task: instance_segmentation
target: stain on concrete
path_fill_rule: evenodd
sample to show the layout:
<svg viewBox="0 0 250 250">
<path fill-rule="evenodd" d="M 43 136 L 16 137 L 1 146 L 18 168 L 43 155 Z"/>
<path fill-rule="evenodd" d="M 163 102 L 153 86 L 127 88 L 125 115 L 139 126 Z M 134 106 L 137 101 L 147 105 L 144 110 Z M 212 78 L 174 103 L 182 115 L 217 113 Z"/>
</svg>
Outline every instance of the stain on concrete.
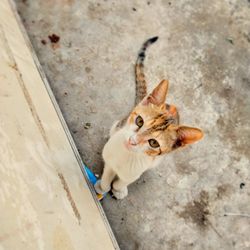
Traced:
<svg viewBox="0 0 250 250">
<path fill-rule="evenodd" d="M 90 68 L 92 67 L 85 67 L 85 69 L 86 73 L 90 73 L 92 69 Z"/>
<path fill-rule="evenodd" d="M 188 221 L 191 221 L 192 222 L 201 228 L 204 229 L 208 226 L 208 220 L 207 218 L 210 213 L 209 210 L 209 196 L 207 192 L 206 191 L 202 191 L 199 195 L 199 198 L 193 201 L 186 204 L 183 211 L 180 213 L 178 215 Z"/>
<path fill-rule="evenodd" d="M 81 216 L 78 210 L 75 202 L 71 194 L 70 190 L 66 181 L 62 173 L 58 173 L 58 175 L 61 181 L 63 187 L 66 193 L 68 199 L 75 215 L 77 219 L 79 224 L 80 224 L 81 218 Z"/>
<path fill-rule="evenodd" d="M 49 35 L 48 37 L 51 43 L 58 43 L 60 39 L 60 36 L 57 35 L 53 33 L 54 34 Z"/>
<path fill-rule="evenodd" d="M 168 243 L 166 244 L 168 248 L 166 249 L 177 250 L 178 248 L 178 241 L 177 243 L 176 239 L 170 239 L 172 240 L 166 242 Z"/>
<path fill-rule="evenodd" d="M 250 42 L 250 33 L 246 34 L 245 32 L 243 35 L 245 39 L 246 39 L 249 44 Z"/>
<path fill-rule="evenodd" d="M 217 189 L 217 198 L 220 199 L 224 199 L 222 198 L 227 197 L 231 195 L 232 191 L 232 185 L 228 184 L 222 184 L 218 186 Z"/>
<path fill-rule="evenodd" d="M 226 115 L 221 115 L 217 121 L 218 128 L 220 132 L 221 139 L 227 141 L 231 146 L 234 151 L 250 159 L 249 151 L 250 145 L 250 136 L 247 126 L 246 128 L 242 128 L 236 123 L 239 123 L 238 119 L 240 117 L 244 118 L 239 122 L 241 123 L 245 121 L 246 123 L 248 118 L 244 114 L 247 108 L 250 107 L 245 101 L 239 98 L 237 102 L 237 105 L 239 105 L 238 110 L 234 109 L 235 110 L 230 110 L 229 113 L 225 114 Z"/>
<path fill-rule="evenodd" d="M 100 4 L 97 4 L 93 2 L 90 2 L 88 5 L 88 13 L 87 13 L 89 18 L 91 19 L 95 19 L 102 20 L 102 18 L 106 15 L 108 11 Z"/>
<path fill-rule="evenodd" d="M 47 41 L 44 39 L 42 39 L 41 42 L 44 46 L 45 45 L 47 44 Z"/>
<path fill-rule="evenodd" d="M 205 54 L 203 62 L 200 63 L 200 67 L 202 74 L 203 78 L 202 83 L 202 87 L 206 95 L 207 94 L 217 94 L 223 97 L 223 87 L 222 83 L 226 76 L 226 70 L 224 66 L 224 59 L 221 55 L 216 53 L 213 48 L 210 48 L 206 50 L 205 49 L 204 54 Z"/>
<path fill-rule="evenodd" d="M 250 79 L 248 78 L 243 77 L 242 79 L 242 83 L 243 82 L 245 87 L 248 89 L 250 89 Z"/>
<path fill-rule="evenodd" d="M 179 162 L 181 163 L 176 163 L 176 171 L 178 174 L 185 175 L 189 175 L 193 173 L 191 172 L 195 172 L 195 168 L 187 162 L 186 163 L 184 162 Z"/>
</svg>

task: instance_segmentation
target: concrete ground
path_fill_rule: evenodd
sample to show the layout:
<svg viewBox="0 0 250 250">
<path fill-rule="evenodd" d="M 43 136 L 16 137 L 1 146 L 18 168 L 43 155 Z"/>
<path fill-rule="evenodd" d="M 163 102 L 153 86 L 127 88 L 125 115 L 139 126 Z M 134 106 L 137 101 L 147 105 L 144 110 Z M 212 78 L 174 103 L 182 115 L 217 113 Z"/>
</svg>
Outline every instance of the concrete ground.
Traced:
<svg viewBox="0 0 250 250">
<path fill-rule="evenodd" d="M 168 155 L 164 163 L 156 169 L 147 172 L 135 183 L 129 187 L 129 196 L 121 201 L 117 201 L 108 196 L 102 203 L 121 248 L 125 250 L 140 249 L 148 250 L 183 249 L 250 249 L 250 126 L 250 1 L 245 0 L 205 1 L 192 0 L 167 1 L 163 0 L 127 1 L 96 0 L 92 1 L 68 0 L 16 0 L 19 12 L 35 49 L 84 161 L 97 173 L 102 173 L 103 163 L 101 157 L 102 148 L 108 137 L 108 131 L 113 121 L 122 117 L 132 108 L 134 100 L 134 63 L 139 48 L 144 40 L 157 34 L 161 39 L 149 49 L 146 61 L 146 75 L 151 88 L 163 78 L 171 80 L 168 101 L 179 107 L 182 123 L 203 128 L 206 137 L 200 142 L 182 151 Z M 53 33 L 57 35 L 52 37 L 48 38 Z"/>
</svg>

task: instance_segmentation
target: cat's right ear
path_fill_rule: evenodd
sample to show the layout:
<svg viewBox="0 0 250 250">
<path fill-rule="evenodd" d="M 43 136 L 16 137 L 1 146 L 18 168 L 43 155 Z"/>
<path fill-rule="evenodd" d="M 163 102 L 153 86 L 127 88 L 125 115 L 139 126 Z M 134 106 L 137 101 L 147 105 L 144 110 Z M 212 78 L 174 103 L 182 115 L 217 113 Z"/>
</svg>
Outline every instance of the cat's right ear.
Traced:
<svg viewBox="0 0 250 250">
<path fill-rule="evenodd" d="M 153 104 L 157 106 L 160 106 L 165 103 L 166 97 L 168 91 L 168 87 L 169 83 L 167 80 L 162 80 L 153 90 L 150 94 L 143 99 L 141 103 L 142 105 L 146 105 Z"/>
</svg>

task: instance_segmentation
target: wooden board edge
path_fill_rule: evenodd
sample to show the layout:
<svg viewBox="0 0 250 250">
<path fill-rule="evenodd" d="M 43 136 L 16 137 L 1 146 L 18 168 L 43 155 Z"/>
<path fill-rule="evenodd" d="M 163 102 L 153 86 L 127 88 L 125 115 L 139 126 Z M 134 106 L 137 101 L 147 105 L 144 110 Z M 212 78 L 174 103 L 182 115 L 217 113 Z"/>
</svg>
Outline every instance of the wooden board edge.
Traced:
<svg viewBox="0 0 250 250">
<path fill-rule="evenodd" d="M 50 86 L 49 82 L 44 72 L 29 38 L 27 32 L 19 15 L 14 0 L 8 0 L 12 10 L 14 14 L 25 41 L 26 45 L 29 49 L 37 69 L 44 84 L 50 99 L 53 105 L 61 124 L 69 142 L 72 149 L 77 160 L 79 166 L 88 186 L 90 190 L 96 205 L 102 217 L 112 242 L 115 249 L 119 250 L 120 249 L 107 218 L 101 205 L 97 198 L 95 191 L 92 185 L 87 177 L 87 174 L 84 168 L 84 164 L 81 158 L 69 129 L 58 104 Z"/>
</svg>

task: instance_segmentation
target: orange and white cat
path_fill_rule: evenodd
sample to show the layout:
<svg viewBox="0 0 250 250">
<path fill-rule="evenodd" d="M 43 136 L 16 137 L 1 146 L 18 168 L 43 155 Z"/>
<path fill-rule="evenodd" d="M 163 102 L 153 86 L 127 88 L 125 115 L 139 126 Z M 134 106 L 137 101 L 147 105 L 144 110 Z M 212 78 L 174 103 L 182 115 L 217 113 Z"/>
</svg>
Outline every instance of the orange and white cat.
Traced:
<svg viewBox="0 0 250 250">
<path fill-rule="evenodd" d="M 162 80 L 149 95 L 147 92 L 147 87 L 143 70 L 143 64 L 145 57 L 145 52 L 148 46 L 156 41 L 159 37 L 153 37 L 146 41 L 139 52 L 135 67 L 136 81 L 136 96 L 135 107 L 131 113 L 124 119 L 114 123 L 110 131 L 110 137 L 108 141 L 105 145 L 102 153 L 105 164 L 101 180 L 96 183 L 95 188 L 96 192 L 102 194 L 109 191 L 112 188 L 113 195 L 118 199 L 122 199 L 127 196 L 128 192 L 127 186 L 136 180 L 148 169 L 157 166 L 163 159 L 165 154 L 184 146 L 195 142 L 199 140 L 204 136 L 200 129 L 179 125 L 179 116 L 176 108 L 172 105 L 165 104 L 165 101 L 168 89 L 168 80 Z"/>
</svg>

